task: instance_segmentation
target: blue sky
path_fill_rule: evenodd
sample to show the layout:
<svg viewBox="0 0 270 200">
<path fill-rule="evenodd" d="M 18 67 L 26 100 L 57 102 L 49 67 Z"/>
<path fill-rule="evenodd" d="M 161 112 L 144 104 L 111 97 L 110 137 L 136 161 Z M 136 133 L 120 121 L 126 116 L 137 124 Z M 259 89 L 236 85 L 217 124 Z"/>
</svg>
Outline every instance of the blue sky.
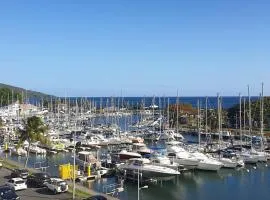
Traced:
<svg viewBox="0 0 270 200">
<path fill-rule="evenodd" d="M 0 56 L 1 82 L 61 96 L 116 96 L 120 95 L 129 96 L 175 95 L 178 88 L 180 96 L 197 96 L 214 95 L 218 92 L 222 95 L 236 95 L 240 92 L 245 95 L 247 83 L 251 85 L 251 94 L 258 94 L 260 90 L 260 82 L 265 82 L 265 93 L 270 95 L 270 0 L 264 0 L 137 0 L 103 0 L 71 1 L 67 0 L 25 1 L 10 1 L 6 0 L 0 2 Z"/>
</svg>

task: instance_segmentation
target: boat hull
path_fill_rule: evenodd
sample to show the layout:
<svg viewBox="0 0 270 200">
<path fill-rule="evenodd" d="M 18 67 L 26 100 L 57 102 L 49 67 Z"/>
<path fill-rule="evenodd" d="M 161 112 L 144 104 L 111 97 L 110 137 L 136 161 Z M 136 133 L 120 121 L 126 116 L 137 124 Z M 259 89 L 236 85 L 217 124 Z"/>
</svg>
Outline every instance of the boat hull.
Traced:
<svg viewBox="0 0 270 200">
<path fill-rule="evenodd" d="M 222 165 L 214 163 L 210 163 L 202 161 L 200 162 L 199 163 L 197 169 L 201 170 L 210 171 L 216 171 L 221 170 L 219 169 L 223 166 Z"/>
<path fill-rule="evenodd" d="M 141 156 L 142 155 L 138 155 L 124 154 L 119 154 L 119 159 L 122 160 L 128 160 L 132 158 L 140 158 Z"/>
<path fill-rule="evenodd" d="M 233 161 L 229 159 L 225 158 L 221 158 L 219 161 L 224 165 L 221 167 L 226 168 L 235 168 L 239 165 L 238 164 L 236 161 Z"/>
<path fill-rule="evenodd" d="M 199 165 L 199 161 L 196 159 L 179 158 L 178 158 L 173 161 L 177 163 L 178 163 L 178 164 L 183 166 L 188 169 L 194 169 Z"/>
<path fill-rule="evenodd" d="M 118 168 L 128 174 L 134 173 L 138 173 L 138 171 L 141 173 L 144 178 L 162 178 L 173 177 L 180 174 L 178 171 L 167 167 L 156 166 L 152 165 L 141 167 L 130 165 L 126 166 L 124 163 L 124 165 L 120 165 Z"/>
</svg>

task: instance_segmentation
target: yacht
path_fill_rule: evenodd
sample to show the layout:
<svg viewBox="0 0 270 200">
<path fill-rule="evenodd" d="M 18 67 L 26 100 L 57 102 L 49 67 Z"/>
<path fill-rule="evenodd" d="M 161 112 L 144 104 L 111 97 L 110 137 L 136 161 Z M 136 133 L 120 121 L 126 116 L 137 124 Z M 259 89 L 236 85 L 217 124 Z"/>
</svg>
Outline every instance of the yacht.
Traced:
<svg viewBox="0 0 270 200">
<path fill-rule="evenodd" d="M 266 153 L 261 151 L 257 151 L 253 149 L 250 151 L 251 155 L 257 156 L 256 157 L 258 158 L 258 162 L 267 162 L 267 154 Z"/>
<path fill-rule="evenodd" d="M 128 152 L 127 150 L 123 150 L 118 153 L 120 161 L 121 160 L 127 160 L 133 158 L 140 158 L 142 157 L 141 154 L 134 152 Z"/>
<path fill-rule="evenodd" d="M 180 172 L 178 171 L 167 167 L 159 166 L 151 164 L 150 160 L 149 159 L 141 158 L 135 158 L 127 160 L 127 163 L 119 165 L 118 168 L 121 170 L 127 171 L 135 173 L 139 171 L 142 173 L 142 177 L 147 178 L 164 178 L 173 177 L 180 174 Z"/>
<path fill-rule="evenodd" d="M 243 160 L 245 164 L 256 164 L 259 160 L 258 156 L 256 155 L 251 154 L 248 152 L 242 152 L 240 155 Z"/>
<path fill-rule="evenodd" d="M 18 148 L 13 148 L 11 149 L 11 153 L 18 156 L 26 156 L 27 155 L 27 151 L 20 147 Z"/>
<path fill-rule="evenodd" d="M 236 159 L 228 158 L 220 157 L 218 161 L 222 163 L 224 168 L 236 168 L 239 164 L 239 163 Z"/>
<path fill-rule="evenodd" d="M 222 163 L 218 161 L 213 158 L 209 157 L 204 154 L 199 152 L 196 152 L 191 155 L 193 155 L 200 161 L 197 167 L 197 169 L 211 171 L 216 171 L 220 170 L 220 169 L 223 165 Z"/>
<path fill-rule="evenodd" d="M 34 144 L 33 144 L 28 148 L 31 150 L 28 150 L 32 153 L 39 154 L 46 154 L 46 150 L 41 148 Z"/>
<path fill-rule="evenodd" d="M 151 154 L 151 150 L 148 148 L 147 147 L 144 143 L 133 143 L 132 150 L 134 152 L 141 154 L 143 156 L 149 156 Z"/>
<path fill-rule="evenodd" d="M 179 170 L 180 166 L 179 164 L 173 161 L 173 159 L 171 159 L 166 156 L 155 156 L 150 159 L 151 163 L 152 164 L 158 166 L 167 167 L 175 170 Z"/>
<path fill-rule="evenodd" d="M 184 167 L 187 169 L 193 169 L 197 167 L 199 163 L 199 159 L 198 159 L 181 147 L 179 146 L 168 146 L 167 148 L 167 152 L 169 157 L 173 157 L 175 162 Z"/>
</svg>

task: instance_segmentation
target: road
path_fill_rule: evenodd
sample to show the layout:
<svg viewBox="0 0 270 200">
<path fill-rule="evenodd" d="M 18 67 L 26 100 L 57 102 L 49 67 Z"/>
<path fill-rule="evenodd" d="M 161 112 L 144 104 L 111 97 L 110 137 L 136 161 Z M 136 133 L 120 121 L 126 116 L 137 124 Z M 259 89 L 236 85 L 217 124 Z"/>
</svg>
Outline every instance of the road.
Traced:
<svg viewBox="0 0 270 200">
<path fill-rule="evenodd" d="M 57 194 L 55 195 L 51 192 L 49 191 L 45 188 L 29 188 L 26 190 L 20 191 L 16 191 L 17 195 L 22 199 L 20 200 L 30 200 L 45 199 L 64 200 L 72 199 L 72 196 L 68 193 Z M 0 170 L 0 185 L 4 185 L 9 179 L 10 174 L 10 170 L 3 168 L 1 169 Z"/>
</svg>

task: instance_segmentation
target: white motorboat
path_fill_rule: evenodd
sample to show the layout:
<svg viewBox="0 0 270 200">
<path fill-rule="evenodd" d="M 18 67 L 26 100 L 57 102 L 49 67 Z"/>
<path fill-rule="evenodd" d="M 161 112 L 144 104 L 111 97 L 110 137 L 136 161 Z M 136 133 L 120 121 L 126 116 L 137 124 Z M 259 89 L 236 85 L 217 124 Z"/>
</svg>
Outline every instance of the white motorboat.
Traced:
<svg viewBox="0 0 270 200">
<path fill-rule="evenodd" d="M 11 153 L 16 155 L 19 156 L 26 156 L 27 155 L 27 151 L 20 147 L 18 148 L 13 148 L 11 151 Z"/>
<path fill-rule="evenodd" d="M 193 153 L 193 155 L 200 161 L 197 167 L 197 169 L 211 171 L 218 171 L 223 165 L 222 163 L 218 161 L 213 158 L 211 158 L 202 153 L 198 152 Z"/>
<path fill-rule="evenodd" d="M 235 168 L 239 165 L 238 161 L 234 159 L 221 157 L 218 161 L 222 163 L 224 168 Z"/>
<path fill-rule="evenodd" d="M 167 152 L 169 157 L 174 157 L 174 162 L 175 162 L 184 167 L 188 169 L 193 169 L 197 167 L 199 163 L 199 160 L 190 153 L 186 151 L 186 150 L 179 146 L 168 146 L 167 148 Z"/>
<path fill-rule="evenodd" d="M 168 129 L 166 130 L 162 133 L 161 134 L 159 138 L 161 140 L 168 140 L 172 139 L 179 140 L 184 140 L 184 138 L 182 134 L 178 133 L 177 133 L 172 129 Z"/>
<path fill-rule="evenodd" d="M 150 159 L 152 164 L 154 165 L 166 167 L 176 170 L 179 170 L 180 165 L 177 163 L 172 160 L 174 159 L 171 159 L 166 156 L 156 156 Z"/>
<path fill-rule="evenodd" d="M 147 147 L 144 143 L 133 143 L 132 151 L 135 152 L 136 152 L 142 155 L 142 156 L 151 154 L 151 150 L 148 148 Z"/>
<path fill-rule="evenodd" d="M 257 156 L 258 160 L 258 162 L 267 162 L 267 154 L 266 153 L 261 151 L 257 151 L 253 149 L 250 151 L 251 155 L 253 155 Z"/>
<path fill-rule="evenodd" d="M 127 163 L 119 165 L 118 168 L 121 170 L 125 170 L 128 174 L 127 170 L 128 171 L 132 173 L 137 173 L 139 170 L 141 174 L 142 172 L 142 177 L 149 178 L 164 178 L 173 177 L 180 174 L 180 172 L 178 171 L 167 167 L 159 166 L 151 164 L 150 160 L 149 159 L 141 158 L 134 158 L 129 160 L 128 159 Z"/>
<path fill-rule="evenodd" d="M 180 165 L 181 165 L 186 168 L 188 169 L 192 169 L 196 168 L 199 164 L 200 160 L 198 159 L 188 152 L 183 151 L 181 152 L 176 153 L 176 157 L 175 157 L 174 161 Z"/>
<path fill-rule="evenodd" d="M 248 152 L 244 152 L 240 154 L 240 155 L 243 160 L 245 164 L 256 164 L 259 160 L 258 156 L 257 155 L 253 155 Z"/>
<path fill-rule="evenodd" d="M 46 154 L 46 150 L 39 147 L 33 144 L 28 148 L 31 150 L 28 150 L 32 153 L 39 154 Z"/>
<path fill-rule="evenodd" d="M 120 161 L 121 160 L 127 160 L 133 158 L 140 158 L 142 157 L 141 154 L 134 152 L 128 152 L 127 150 L 123 150 L 118 153 Z"/>
</svg>

